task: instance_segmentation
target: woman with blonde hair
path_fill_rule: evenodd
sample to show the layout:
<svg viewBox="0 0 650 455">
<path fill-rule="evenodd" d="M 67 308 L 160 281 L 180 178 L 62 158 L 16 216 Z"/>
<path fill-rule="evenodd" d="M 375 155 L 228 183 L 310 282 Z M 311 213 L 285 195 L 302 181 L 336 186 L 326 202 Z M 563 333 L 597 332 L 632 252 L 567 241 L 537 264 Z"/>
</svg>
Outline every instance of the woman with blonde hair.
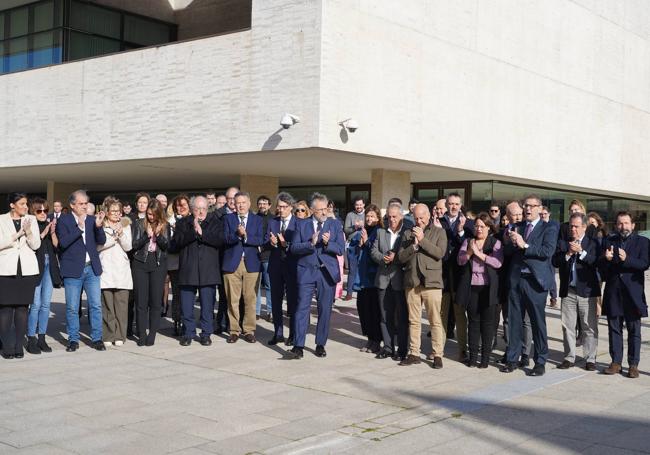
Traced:
<svg viewBox="0 0 650 455">
<path fill-rule="evenodd" d="M 296 203 L 294 207 L 294 215 L 299 219 L 304 219 L 308 218 L 312 215 L 310 209 L 309 210 L 309 205 L 305 200 L 301 200 L 297 202 Z"/>
<path fill-rule="evenodd" d="M 133 289 L 133 284 L 130 263 L 127 253 L 131 250 L 132 242 L 131 221 L 129 217 L 122 215 L 124 205 L 117 199 L 110 196 L 104 200 L 103 209 L 107 215 L 102 225 L 106 235 L 106 244 L 98 246 L 99 255 L 102 266 L 103 272 L 100 278 L 100 285 L 102 292 L 102 299 L 103 339 L 105 346 L 122 346 L 126 339 L 127 333 L 129 291 Z"/>
</svg>

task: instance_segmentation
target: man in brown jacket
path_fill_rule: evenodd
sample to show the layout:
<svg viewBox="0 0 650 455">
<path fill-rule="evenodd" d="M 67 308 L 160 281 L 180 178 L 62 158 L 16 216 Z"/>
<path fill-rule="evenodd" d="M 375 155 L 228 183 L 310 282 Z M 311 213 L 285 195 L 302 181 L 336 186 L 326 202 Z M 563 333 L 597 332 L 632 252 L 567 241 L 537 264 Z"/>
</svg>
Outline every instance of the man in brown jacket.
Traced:
<svg viewBox="0 0 650 455">
<path fill-rule="evenodd" d="M 442 271 L 442 259 L 445 254 L 447 246 L 447 237 L 444 229 L 430 222 L 430 213 L 427 206 L 419 203 L 414 209 L 415 225 L 411 230 L 403 232 L 398 259 L 403 266 L 404 274 L 404 284 L 407 302 L 409 318 L 409 354 L 399 365 L 410 365 L 420 363 L 421 325 L 422 306 L 424 306 L 429 320 L 431 331 L 432 353 L 426 358 L 433 361 L 433 368 L 442 368 L 442 358 L 445 338 L 441 317 L 441 309 L 443 282 Z"/>
</svg>

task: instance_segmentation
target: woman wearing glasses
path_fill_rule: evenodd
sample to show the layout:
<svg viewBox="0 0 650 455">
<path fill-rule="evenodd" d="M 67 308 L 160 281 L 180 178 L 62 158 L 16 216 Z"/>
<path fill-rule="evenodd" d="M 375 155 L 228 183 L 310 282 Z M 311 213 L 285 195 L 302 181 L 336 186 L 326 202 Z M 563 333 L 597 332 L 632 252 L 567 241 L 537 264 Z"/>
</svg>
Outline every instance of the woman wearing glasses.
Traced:
<svg viewBox="0 0 650 455">
<path fill-rule="evenodd" d="M 122 346 L 126 340 L 127 335 L 129 291 L 133 289 L 132 277 L 130 263 L 127 253 L 131 250 L 132 243 L 131 220 L 126 216 L 122 216 L 123 206 L 119 200 L 109 196 L 103 201 L 103 207 L 107 214 L 103 226 L 106 236 L 106 243 L 98 247 L 99 255 L 103 271 L 101 278 L 102 300 L 103 338 L 105 346 Z"/>
<path fill-rule="evenodd" d="M 305 200 L 299 200 L 295 205 L 294 212 L 295 216 L 299 219 L 305 219 L 310 217 L 311 216 L 311 212 L 307 203 Z"/>
<path fill-rule="evenodd" d="M 40 279 L 38 262 L 35 252 L 40 247 L 41 243 L 37 221 L 35 217 L 28 214 L 28 201 L 25 193 L 10 193 L 8 199 L 10 207 L 9 212 L 0 216 L 0 338 L 2 342 L 2 357 L 6 359 L 24 358 L 23 344 L 27 329 L 28 313 L 28 307 L 33 301 L 36 287 Z"/>
<path fill-rule="evenodd" d="M 48 219 L 49 206 L 47 201 L 41 198 L 34 198 L 30 204 L 31 212 L 36 218 L 40 232 L 41 244 L 40 248 L 35 251 L 41 273 L 40 281 L 35 290 L 33 301 L 29 310 L 27 334 L 28 338 L 27 351 L 31 354 L 40 354 L 44 352 L 48 353 L 52 351 L 45 339 L 50 313 L 50 308 L 53 289 L 61 286 L 62 282 L 56 252 L 58 245 L 58 239 L 55 232 L 56 218 Z"/>
</svg>

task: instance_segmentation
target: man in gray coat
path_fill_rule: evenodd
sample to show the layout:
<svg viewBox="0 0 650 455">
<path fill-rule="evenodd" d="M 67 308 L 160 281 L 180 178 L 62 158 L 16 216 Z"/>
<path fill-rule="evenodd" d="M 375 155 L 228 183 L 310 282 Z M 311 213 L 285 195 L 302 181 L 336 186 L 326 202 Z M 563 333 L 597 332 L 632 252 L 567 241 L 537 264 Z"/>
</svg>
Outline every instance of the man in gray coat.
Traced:
<svg viewBox="0 0 650 455">
<path fill-rule="evenodd" d="M 371 257 L 373 261 L 379 264 L 375 280 L 375 285 L 378 289 L 378 293 L 380 313 L 380 325 L 384 346 L 382 350 L 375 356 L 379 359 L 384 359 L 389 357 L 397 361 L 402 360 L 406 357 L 408 349 L 408 312 L 405 299 L 402 268 L 397 259 L 397 255 L 400 245 L 400 237 L 406 229 L 400 204 L 390 204 L 386 213 L 387 227 L 378 229 L 377 237 L 371 249 Z"/>
</svg>

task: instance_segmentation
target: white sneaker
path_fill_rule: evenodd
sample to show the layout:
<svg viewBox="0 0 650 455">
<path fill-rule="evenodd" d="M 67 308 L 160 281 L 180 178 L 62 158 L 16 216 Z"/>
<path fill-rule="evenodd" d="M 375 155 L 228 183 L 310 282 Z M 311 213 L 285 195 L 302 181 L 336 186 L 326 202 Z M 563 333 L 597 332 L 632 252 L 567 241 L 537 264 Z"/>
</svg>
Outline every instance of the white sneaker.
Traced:
<svg viewBox="0 0 650 455">
<path fill-rule="evenodd" d="M 110 342 L 104 342 L 104 346 L 107 348 L 111 347 L 112 345 L 112 343 Z"/>
<path fill-rule="evenodd" d="M 123 346 L 124 342 L 122 340 L 118 340 L 114 342 L 115 346 Z"/>
</svg>

